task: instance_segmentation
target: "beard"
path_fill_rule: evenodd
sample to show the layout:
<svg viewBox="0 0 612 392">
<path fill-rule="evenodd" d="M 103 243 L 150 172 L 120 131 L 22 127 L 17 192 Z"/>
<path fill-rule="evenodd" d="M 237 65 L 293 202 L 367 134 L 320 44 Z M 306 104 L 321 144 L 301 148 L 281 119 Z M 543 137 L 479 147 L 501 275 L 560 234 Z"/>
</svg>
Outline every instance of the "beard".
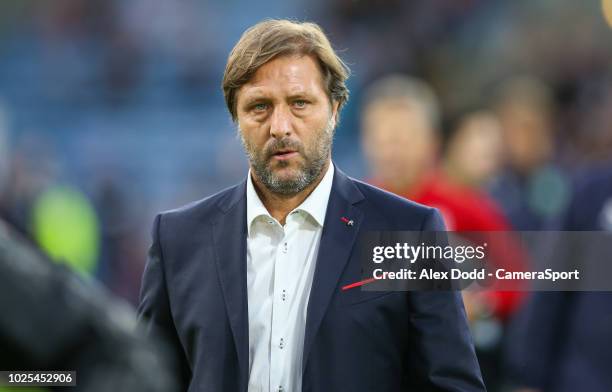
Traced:
<svg viewBox="0 0 612 392">
<path fill-rule="evenodd" d="M 276 194 L 288 196 L 297 194 L 313 183 L 321 174 L 330 156 L 333 140 L 334 129 L 331 117 L 324 128 L 319 130 L 309 150 L 299 141 L 286 137 L 279 139 L 272 139 L 263 149 L 259 150 L 245 139 L 243 132 L 239 132 L 246 153 L 251 167 L 256 176 L 268 190 Z M 297 168 L 293 169 L 293 174 L 284 178 L 275 173 L 271 165 L 271 160 L 275 153 L 284 149 L 290 149 L 296 151 L 304 160 L 297 163 Z M 291 161 L 278 161 L 276 165 L 279 169 L 291 166 Z"/>
</svg>

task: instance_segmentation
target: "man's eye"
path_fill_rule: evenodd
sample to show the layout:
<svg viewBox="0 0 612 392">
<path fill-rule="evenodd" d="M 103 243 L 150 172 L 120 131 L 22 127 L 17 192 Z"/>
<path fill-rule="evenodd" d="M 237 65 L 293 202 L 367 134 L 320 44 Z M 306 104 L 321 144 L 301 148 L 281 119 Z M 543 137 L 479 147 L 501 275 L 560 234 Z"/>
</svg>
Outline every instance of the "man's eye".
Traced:
<svg viewBox="0 0 612 392">
<path fill-rule="evenodd" d="M 258 103 L 252 106 L 252 108 L 253 110 L 258 112 L 265 111 L 268 107 L 269 106 L 265 103 Z"/>
<path fill-rule="evenodd" d="M 297 108 L 304 108 L 307 104 L 308 103 L 304 100 L 298 100 L 294 101 L 294 106 Z"/>
</svg>

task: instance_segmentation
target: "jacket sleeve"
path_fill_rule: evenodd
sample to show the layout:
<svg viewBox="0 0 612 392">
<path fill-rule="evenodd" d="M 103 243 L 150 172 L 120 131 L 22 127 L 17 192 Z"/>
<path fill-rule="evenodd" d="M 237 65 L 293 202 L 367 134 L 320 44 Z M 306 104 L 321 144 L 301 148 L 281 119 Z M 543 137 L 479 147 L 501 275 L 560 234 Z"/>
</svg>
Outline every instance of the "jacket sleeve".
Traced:
<svg viewBox="0 0 612 392">
<path fill-rule="evenodd" d="M 159 343 L 174 369 L 180 384 L 179 390 L 186 391 L 191 377 L 191 372 L 174 324 L 171 312 L 163 261 L 163 254 L 160 237 L 162 216 L 160 213 L 155 219 L 152 232 L 152 243 L 148 253 L 148 257 L 143 276 L 140 294 L 140 302 L 138 308 L 138 317 L 139 325 L 146 336 Z"/>
<path fill-rule="evenodd" d="M 406 378 L 409 386 L 408 390 L 429 391 L 454 391 L 459 392 L 486 391 L 475 352 L 460 292 L 451 290 L 437 291 L 414 291 L 409 293 L 410 318 L 411 322 L 409 357 L 407 361 Z M 437 210 L 431 209 L 423 224 L 422 230 L 426 232 L 445 231 L 445 225 Z"/>
</svg>

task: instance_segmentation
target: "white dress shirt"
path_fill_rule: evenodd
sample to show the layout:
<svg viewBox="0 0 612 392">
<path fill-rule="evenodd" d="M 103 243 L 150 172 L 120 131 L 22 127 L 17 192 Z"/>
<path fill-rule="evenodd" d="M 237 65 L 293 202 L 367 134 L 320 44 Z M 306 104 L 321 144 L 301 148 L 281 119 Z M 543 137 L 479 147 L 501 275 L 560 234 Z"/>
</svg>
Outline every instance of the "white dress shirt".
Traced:
<svg viewBox="0 0 612 392">
<path fill-rule="evenodd" d="M 332 186 L 334 168 L 331 162 L 322 180 L 307 198 L 287 216 L 284 227 L 271 216 L 256 193 L 250 174 L 247 183 L 247 277 L 249 336 L 249 392 L 301 392 L 302 376 L 302 359 L 308 301 L 310 293 L 322 230 Z"/>
</svg>

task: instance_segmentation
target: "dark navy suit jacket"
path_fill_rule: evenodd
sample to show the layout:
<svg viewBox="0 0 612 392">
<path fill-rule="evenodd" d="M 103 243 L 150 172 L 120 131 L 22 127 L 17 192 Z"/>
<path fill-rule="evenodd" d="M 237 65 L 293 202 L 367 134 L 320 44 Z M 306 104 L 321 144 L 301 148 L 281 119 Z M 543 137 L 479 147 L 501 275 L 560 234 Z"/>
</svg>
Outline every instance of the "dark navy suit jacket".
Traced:
<svg viewBox="0 0 612 392">
<path fill-rule="evenodd" d="M 445 230 L 437 210 L 416 204 L 350 178 L 336 169 L 326 215 L 308 307 L 303 357 L 303 392 L 377 391 L 386 392 L 411 391 L 485 391 L 470 335 L 460 294 L 452 291 L 392 292 L 363 291 L 359 288 L 342 291 L 340 287 L 361 280 L 361 262 L 354 251 L 358 233 L 368 230 L 401 230 L 424 231 Z M 193 392 L 246 392 L 249 372 L 249 349 L 246 272 L 246 181 L 236 186 L 182 208 L 158 215 L 154 223 L 153 241 L 143 279 L 139 313 L 148 333 L 161 334 L 171 343 L 184 383 L 184 389 Z M 352 227 L 344 223 L 340 217 L 347 217 L 355 221 Z"/>
</svg>

